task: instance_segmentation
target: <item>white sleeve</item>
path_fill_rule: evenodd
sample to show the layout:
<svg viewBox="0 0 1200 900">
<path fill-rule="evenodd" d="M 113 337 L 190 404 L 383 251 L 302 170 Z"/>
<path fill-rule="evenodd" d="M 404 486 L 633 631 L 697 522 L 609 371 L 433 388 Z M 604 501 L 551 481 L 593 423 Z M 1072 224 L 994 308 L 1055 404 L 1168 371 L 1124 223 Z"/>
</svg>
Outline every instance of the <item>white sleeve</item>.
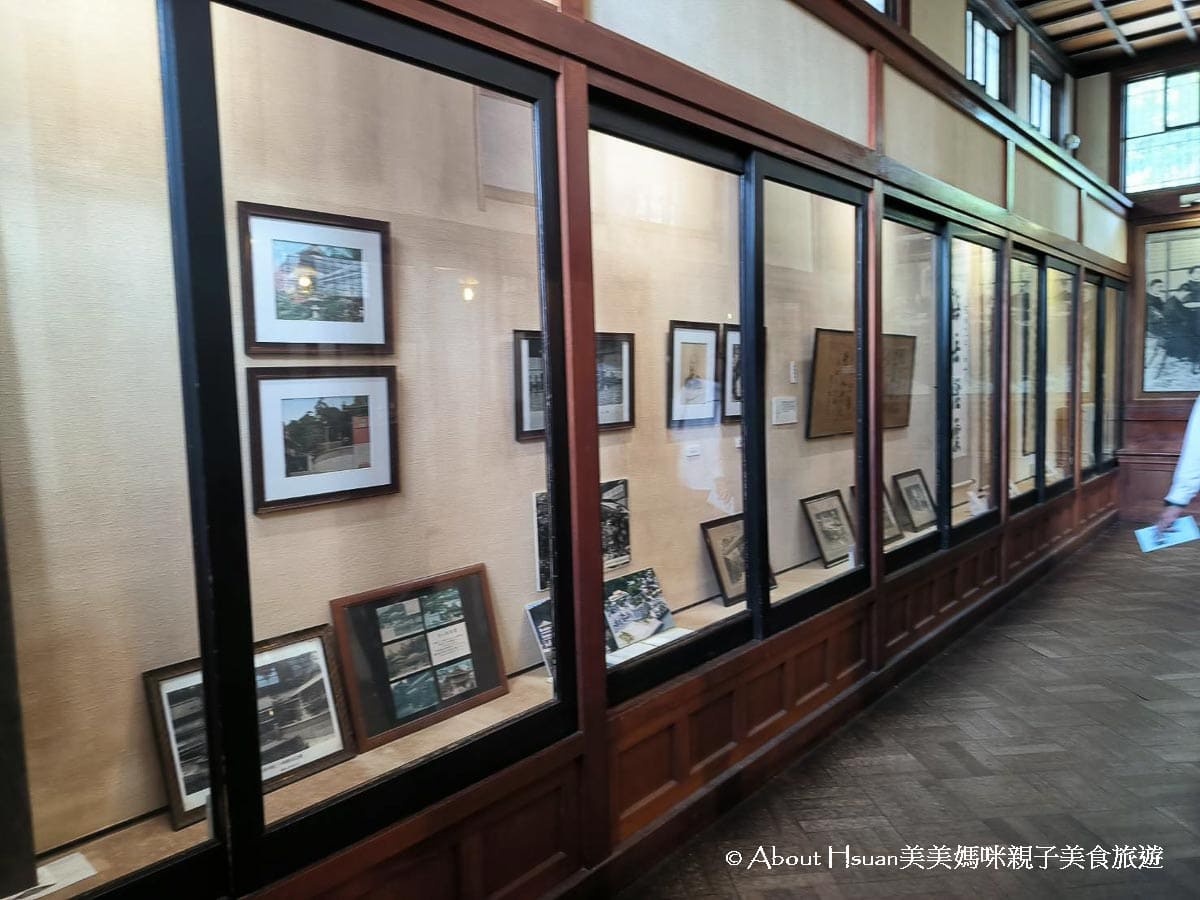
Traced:
<svg viewBox="0 0 1200 900">
<path fill-rule="evenodd" d="M 1165 498 L 1168 503 L 1180 506 L 1187 506 L 1200 491 L 1200 397 L 1198 397 L 1189 418 L 1182 447 L 1170 490 Z"/>
</svg>

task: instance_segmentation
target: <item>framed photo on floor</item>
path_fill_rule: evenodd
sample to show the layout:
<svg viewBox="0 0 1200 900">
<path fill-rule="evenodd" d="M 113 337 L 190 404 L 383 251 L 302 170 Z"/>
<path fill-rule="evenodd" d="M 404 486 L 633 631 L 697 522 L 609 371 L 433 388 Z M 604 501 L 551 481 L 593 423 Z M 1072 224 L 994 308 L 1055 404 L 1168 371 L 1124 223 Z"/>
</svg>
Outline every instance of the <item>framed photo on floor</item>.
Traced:
<svg viewBox="0 0 1200 900">
<path fill-rule="evenodd" d="M 855 548 L 856 538 L 849 514 L 840 490 L 837 489 L 799 500 L 810 526 L 822 559 L 826 567 L 831 567 L 847 560 Z"/>
<path fill-rule="evenodd" d="M 740 421 L 742 414 L 743 390 L 742 370 L 741 335 L 740 325 L 725 323 L 722 327 L 722 368 L 721 381 L 723 394 L 722 401 L 722 422 Z"/>
<path fill-rule="evenodd" d="M 746 570 L 748 565 L 744 533 L 744 521 L 742 513 L 738 513 L 701 523 L 702 534 L 708 554 L 725 606 L 731 606 L 746 599 Z M 777 583 L 772 573 L 769 577 L 769 586 L 773 588 Z"/>
<path fill-rule="evenodd" d="M 399 483 L 394 367 L 254 367 L 246 369 L 254 511 L 259 513 L 397 492 Z"/>
<path fill-rule="evenodd" d="M 389 222 L 285 207 L 239 202 L 237 208 L 239 234 L 245 353 L 249 354 L 389 353 L 393 352 Z"/>
<path fill-rule="evenodd" d="M 899 500 L 915 531 L 919 532 L 937 524 L 936 506 L 930 493 L 922 470 L 916 469 L 893 476 L 893 482 Z"/>
<path fill-rule="evenodd" d="M 602 431 L 620 430 L 633 427 L 635 422 L 634 370 L 634 335 L 625 333 L 596 333 L 598 428 Z M 543 438 L 545 425 L 545 379 L 541 331 L 516 330 L 514 334 L 514 407 L 516 440 L 524 442 Z"/>
<path fill-rule="evenodd" d="M 254 660 L 258 699 L 261 765 L 264 791 L 270 791 L 350 758 L 351 734 L 337 663 L 331 651 L 329 626 L 319 626 L 257 643 Z M 164 775 L 172 823 L 176 830 L 203 819 L 209 791 L 209 764 L 200 660 L 192 660 L 143 673 L 144 681 Z"/>
<path fill-rule="evenodd" d="M 485 565 L 479 564 L 450 572 L 335 600 L 330 604 L 359 753 L 369 750 L 508 693 L 508 686 L 495 623 Z"/>
<path fill-rule="evenodd" d="M 718 420 L 721 398 L 719 388 L 719 347 L 720 327 L 716 324 L 672 320 L 669 325 L 667 403 L 668 428 L 715 424 Z"/>
</svg>

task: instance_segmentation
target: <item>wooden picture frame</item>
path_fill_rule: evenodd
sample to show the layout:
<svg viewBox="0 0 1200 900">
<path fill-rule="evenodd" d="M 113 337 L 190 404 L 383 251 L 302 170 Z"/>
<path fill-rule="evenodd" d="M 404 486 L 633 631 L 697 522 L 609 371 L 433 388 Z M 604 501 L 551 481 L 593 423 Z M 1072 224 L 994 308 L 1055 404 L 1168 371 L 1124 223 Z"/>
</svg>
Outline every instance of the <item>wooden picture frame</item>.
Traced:
<svg viewBox="0 0 1200 900">
<path fill-rule="evenodd" d="M 721 403 L 720 374 L 720 326 L 716 324 L 675 320 L 669 322 L 667 357 L 667 427 L 672 428 L 712 425 L 718 423 Z"/>
<path fill-rule="evenodd" d="M 261 513 L 399 492 L 399 469 L 395 366 L 368 367 L 249 367 L 246 371 L 254 513 Z M 325 418 L 320 403 L 344 414 L 337 424 L 339 445 L 330 447 L 328 428 L 324 433 L 327 439 L 318 442 L 319 431 L 296 429 L 303 438 L 293 438 L 289 448 L 288 426 L 307 420 Z M 305 452 L 311 439 L 313 448 L 327 445 L 317 452 Z M 279 411 L 267 421 L 264 413 L 269 409 Z M 342 401 L 341 405 L 326 403 L 327 399 Z"/>
<path fill-rule="evenodd" d="M 937 524 L 937 509 L 921 469 L 914 469 L 893 476 L 893 484 L 900 502 L 915 532 L 920 532 Z"/>
<path fill-rule="evenodd" d="M 393 319 L 390 224 L 384 221 L 295 208 L 239 201 L 236 207 L 238 227 L 244 344 L 246 355 L 387 354 L 393 353 Z M 323 277 L 327 283 L 356 285 L 347 299 L 328 300 L 330 318 L 314 319 L 323 304 L 319 292 Z M 358 260 L 332 256 L 320 251 L 332 248 L 346 255 L 357 254 Z M 294 250 L 286 260 L 279 259 L 284 247 Z M 281 294 L 291 294 L 294 298 L 288 306 Z M 298 315 L 280 316 L 280 310 Z"/>
<path fill-rule="evenodd" d="M 359 753 L 364 752 L 507 694 L 509 687 L 497 630 L 485 564 L 475 565 L 331 601 L 333 624 L 346 681 L 346 690 Z"/>
<path fill-rule="evenodd" d="M 200 659 L 194 659 L 144 672 L 143 679 L 164 778 L 173 828 L 178 830 L 205 818 L 208 789 L 208 762 Z M 314 735 L 293 734 L 263 748 L 263 792 L 269 792 L 353 757 L 353 737 L 336 656 L 331 643 L 332 629 L 326 624 L 261 641 L 254 646 L 256 674 L 271 666 L 278 685 L 283 683 L 279 674 L 280 652 L 294 647 L 320 650 L 318 670 L 322 673 L 331 734 L 325 743 L 339 748 L 325 752 L 310 761 L 287 769 L 278 764 L 279 772 L 271 776 L 272 765 L 308 750 L 311 744 L 294 751 L 296 741 L 309 741 Z M 302 723 L 309 732 L 321 726 L 311 724 L 322 716 L 309 715 L 301 722 L 280 723 L 282 716 L 271 718 L 277 737 L 280 729 Z M 187 725 L 192 744 L 186 749 L 192 774 L 185 769 L 184 750 L 179 746 L 182 727 Z M 303 671 L 306 680 L 291 699 L 295 699 L 313 685 L 307 666 Z M 168 716 L 169 694 L 178 694 L 177 708 Z M 316 700 L 297 700 L 309 714 Z M 188 790 L 188 781 L 192 776 L 199 778 L 194 790 Z M 287 755 L 270 759 L 272 747 Z M 271 680 L 260 676 L 260 701 L 264 693 L 263 683 Z M 260 740 L 264 729 L 260 721 Z"/>
<path fill-rule="evenodd" d="M 747 565 L 744 536 L 744 517 L 741 512 L 700 523 L 700 527 L 709 559 L 725 606 L 731 606 L 746 600 L 746 577 L 745 572 Z M 769 588 L 774 588 L 777 583 L 773 573 L 769 573 Z M 739 575 L 736 564 L 740 557 L 741 567 Z M 735 565 L 729 565 L 731 558 Z"/>
<path fill-rule="evenodd" d="M 840 490 L 836 489 L 799 500 L 825 566 L 829 568 L 848 560 L 852 551 L 856 549 L 857 538 L 849 512 Z"/>
<path fill-rule="evenodd" d="M 722 324 L 721 339 L 721 364 L 720 377 L 722 396 L 722 412 L 721 419 L 724 424 L 741 421 L 743 397 L 741 363 L 741 329 L 739 324 Z"/>
<path fill-rule="evenodd" d="M 598 431 L 615 431 L 633 428 L 636 422 L 635 391 L 635 335 L 631 333 L 596 332 L 596 368 Z M 519 443 L 544 439 L 545 387 L 544 358 L 541 351 L 542 332 L 528 330 L 514 330 L 514 437 Z M 621 376 L 619 382 L 623 387 L 615 403 L 609 394 L 612 377 L 611 357 L 614 347 L 620 355 Z"/>
<path fill-rule="evenodd" d="M 814 332 L 814 346 L 809 384 L 809 398 L 806 437 L 812 439 L 842 435 L 853 435 L 857 426 L 858 402 L 857 367 L 858 337 L 854 331 L 818 328 Z M 912 389 L 915 364 L 916 336 L 885 332 L 882 343 L 883 353 L 884 393 L 882 407 L 883 429 L 906 428 L 910 422 Z"/>
</svg>

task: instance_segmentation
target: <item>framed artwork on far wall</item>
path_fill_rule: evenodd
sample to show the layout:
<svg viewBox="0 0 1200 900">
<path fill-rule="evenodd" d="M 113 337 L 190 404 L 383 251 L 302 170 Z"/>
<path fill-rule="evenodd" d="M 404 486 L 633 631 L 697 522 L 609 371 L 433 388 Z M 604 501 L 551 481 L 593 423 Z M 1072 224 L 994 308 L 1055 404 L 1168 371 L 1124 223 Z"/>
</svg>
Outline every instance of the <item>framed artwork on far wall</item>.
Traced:
<svg viewBox="0 0 1200 900">
<path fill-rule="evenodd" d="M 849 514 L 840 490 L 835 489 L 821 494 L 801 499 L 800 504 L 811 528 L 824 564 L 828 568 L 848 560 L 855 547 L 856 538 Z"/>
<path fill-rule="evenodd" d="M 390 354 L 393 347 L 389 222 L 285 207 L 239 202 L 237 206 L 245 352 L 249 355 L 316 353 Z"/>
<path fill-rule="evenodd" d="M 670 428 L 713 424 L 718 421 L 721 398 L 720 392 L 719 349 L 720 327 L 716 324 L 672 320 L 670 324 L 668 342 L 667 423 Z"/>
<path fill-rule="evenodd" d="M 602 432 L 631 428 L 635 425 L 634 360 L 634 335 L 625 333 L 596 333 L 598 427 Z M 545 431 L 545 379 L 541 331 L 516 330 L 514 334 L 514 407 L 516 440 L 521 442 L 543 439 Z"/>
<path fill-rule="evenodd" d="M 261 513 L 400 491 L 395 405 L 395 367 L 254 367 L 246 369 L 250 430 L 250 443 L 254 512 Z"/>
<path fill-rule="evenodd" d="M 732 324 L 722 324 L 722 360 L 721 381 L 723 394 L 722 401 L 722 422 L 732 422 L 740 420 L 742 415 L 743 387 L 741 359 L 741 332 L 740 325 Z"/>
<path fill-rule="evenodd" d="M 264 790 L 269 792 L 350 758 L 352 737 L 336 661 L 330 645 L 330 628 L 323 625 L 257 643 L 254 658 L 258 700 L 261 766 Z M 151 670 L 143 675 L 163 771 L 173 827 L 178 830 L 204 818 L 209 789 L 209 768 L 201 664 L 198 659 Z"/>
<path fill-rule="evenodd" d="M 893 476 L 893 482 L 898 498 L 915 531 L 919 532 L 937 524 L 936 506 L 930 493 L 922 470 L 916 469 Z"/>
<path fill-rule="evenodd" d="M 485 565 L 479 564 L 454 571 L 331 601 L 332 614 L 359 753 L 369 750 L 508 693 L 508 683 L 499 644 Z"/>
</svg>

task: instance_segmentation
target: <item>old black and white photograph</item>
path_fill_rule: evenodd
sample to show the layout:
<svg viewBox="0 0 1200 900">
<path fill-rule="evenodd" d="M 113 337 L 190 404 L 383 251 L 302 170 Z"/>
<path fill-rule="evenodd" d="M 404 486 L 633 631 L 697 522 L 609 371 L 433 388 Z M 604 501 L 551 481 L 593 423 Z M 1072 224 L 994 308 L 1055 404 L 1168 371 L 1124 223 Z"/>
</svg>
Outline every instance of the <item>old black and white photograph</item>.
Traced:
<svg viewBox="0 0 1200 900">
<path fill-rule="evenodd" d="M 746 553 L 743 518 L 741 514 L 735 514 L 706 522 L 701 523 L 702 534 L 721 594 L 727 606 L 745 599 L 746 589 Z"/>
<path fill-rule="evenodd" d="M 426 671 L 400 679 L 391 683 L 391 689 L 396 719 L 402 721 L 438 705 L 439 697 L 433 671 Z"/>
<path fill-rule="evenodd" d="M 296 353 L 389 352 L 391 345 L 389 258 L 390 228 L 386 222 L 305 210 L 238 203 L 246 350 L 247 354 Z"/>
<path fill-rule="evenodd" d="M 634 382 L 634 334 L 597 333 L 596 340 L 598 423 L 601 430 L 614 430 L 633 426 L 635 417 Z"/>
<path fill-rule="evenodd" d="M 800 504 L 812 530 L 821 558 L 827 567 L 846 561 L 854 551 L 856 538 L 848 510 L 841 492 L 837 489 L 800 500 Z"/>
<path fill-rule="evenodd" d="M 601 482 L 601 531 L 604 565 L 605 570 L 611 570 L 629 564 L 631 560 L 630 533 L 629 494 L 628 483 L 625 478 Z"/>
<path fill-rule="evenodd" d="M 604 612 L 609 630 L 609 650 L 616 650 L 673 627 L 674 621 L 664 597 L 655 571 L 650 567 L 630 574 L 607 580 L 604 587 Z"/>
<path fill-rule="evenodd" d="M 448 587 L 443 589 L 430 592 L 420 597 L 426 629 L 434 629 L 463 619 L 464 615 L 462 597 L 458 587 Z"/>
<path fill-rule="evenodd" d="M 384 645 L 384 653 L 388 668 L 389 681 L 400 678 L 432 666 L 427 640 L 423 633 L 415 636 L 400 639 Z"/>
<path fill-rule="evenodd" d="M 445 701 L 476 688 L 477 684 L 473 661 L 470 657 L 439 667 L 436 672 L 438 691 L 442 700 Z"/>
<path fill-rule="evenodd" d="M 381 640 L 385 643 L 423 631 L 425 627 L 419 598 L 411 598 L 379 607 L 375 611 L 379 627 Z"/>
<path fill-rule="evenodd" d="M 1145 238 L 1145 341 L 1143 355 L 1143 391 L 1148 392 L 1192 392 L 1200 390 L 1200 227 L 1150 233 Z"/>
<path fill-rule="evenodd" d="M 920 468 L 895 475 L 893 481 L 897 496 L 905 512 L 915 531 L 920 531 L 937 524 L 937 515 L 935 505 L 923 473 Z"/>
<path fill-rule="evenodd" d="M 553 679 L 555 675 L 555 650 L 553 604 L 551 598 L 545 598 L 526 604 L 524 608 L 548 674 Z"/>
<path fill-rule="evenodd" d="M 692 322 L 671 321 L 668 342 L 668 428 L 717 423 L 721 398 L 719 390 L 719 345 L 720 327 L 716 324 Z"/>
<path fill-rule="evenodd" d="M 514 366 L 514 406 L 515 436 L 517 441 L 535 440 L 543 436 L 545 427 L 545 403 L 546 389 L 542 335 L 540 331 L 517 330 L 513 332 Z"/>
<path fill-rule="evenodd" d="M 728 422 L 740 420 L 742 413 L 742 395 L 743 397 L 741 354 L 742 347 L 740 325 L 724 324 L 722 328 L 722 378 L 723 390 L 722 421 Z"/>
<path fill-rule="evenodd" d="M 547 491 L 539 491 L 534 493 L 535 555 L 535 569 L 536 591 L 548 591 L 551 585 L 552 565 L 550 508 Z"/>
</svg>

